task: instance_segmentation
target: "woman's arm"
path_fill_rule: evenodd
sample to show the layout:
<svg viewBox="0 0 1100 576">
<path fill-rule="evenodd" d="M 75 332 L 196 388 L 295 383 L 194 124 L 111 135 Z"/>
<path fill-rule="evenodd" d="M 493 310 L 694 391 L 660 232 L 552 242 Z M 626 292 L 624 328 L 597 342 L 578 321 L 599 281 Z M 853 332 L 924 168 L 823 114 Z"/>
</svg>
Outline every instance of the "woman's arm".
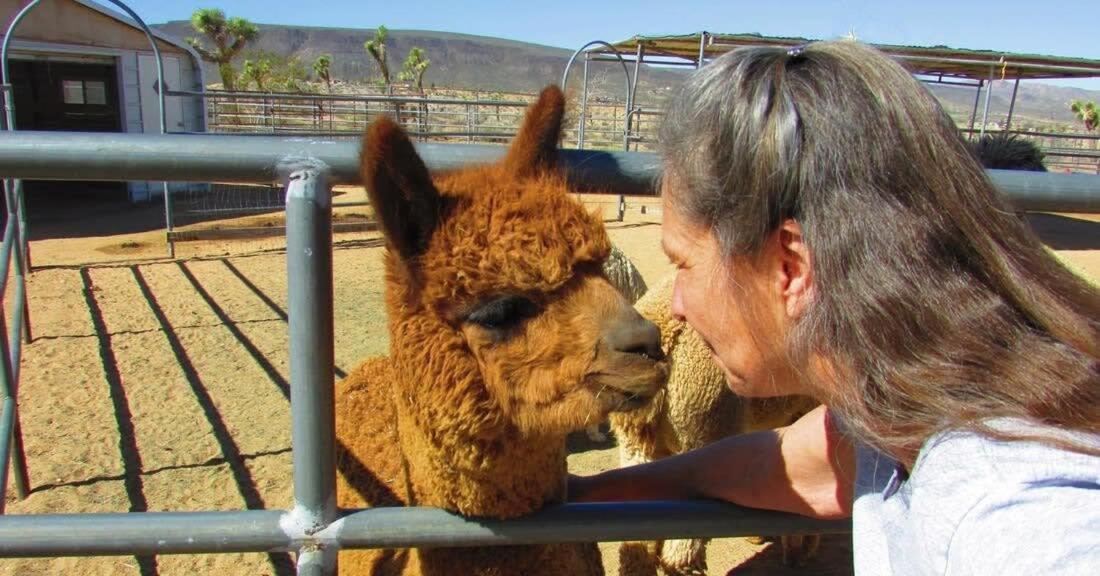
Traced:
<svg viewBox="0 0 1100 576">
<path fill-rule="evenodd" d="M 745 506 L 790 512 L 818 518 L 842 518 L 850 516 L 855 467 L 854 446 L 834 425 L 825 407 L 821 406 L 784 428 L 729 437 L 696 450 L 642 465 L 608 471 L 594 476 L 570 478 L 569 501 L 606 501 L 714 498 Z"/>
</svg>

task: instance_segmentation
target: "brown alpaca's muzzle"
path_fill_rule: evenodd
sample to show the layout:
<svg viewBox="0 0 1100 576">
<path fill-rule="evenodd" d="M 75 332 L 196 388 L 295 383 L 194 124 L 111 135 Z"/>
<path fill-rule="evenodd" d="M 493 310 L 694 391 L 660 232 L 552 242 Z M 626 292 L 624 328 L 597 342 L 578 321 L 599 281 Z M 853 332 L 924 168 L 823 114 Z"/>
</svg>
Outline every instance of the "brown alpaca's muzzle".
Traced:
<svg viewBox="0 0 1100 576">
<path fill-rule="evenodd" d="M 644 318 L 629 306 L 624 306 L 621 313 L 609 324 L 597 347 L 596 356 L 585 383 L 594 389 L 603 409 L 609 412 L 632 410 L 644 405 L 667 383 L 669 371 L 660 343 L 660 332 L 656 325 Z"/>
</svg>

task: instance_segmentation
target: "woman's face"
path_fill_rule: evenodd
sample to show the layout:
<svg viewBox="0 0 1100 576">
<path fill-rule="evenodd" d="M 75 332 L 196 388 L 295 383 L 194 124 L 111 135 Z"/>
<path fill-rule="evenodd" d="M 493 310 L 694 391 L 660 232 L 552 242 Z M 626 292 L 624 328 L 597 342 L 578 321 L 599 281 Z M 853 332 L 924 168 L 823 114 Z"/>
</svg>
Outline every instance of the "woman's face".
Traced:
<svg viewBox="0 0 1100 576">
<path fill-rule="evenodd" d="M 700 335 L 710 349 L 712 357 L 724 372 L 729 386 L 738 396 L 761 397 L 803 393 L 787 355 L 784 343 L 788 324 L 787 315 L 774 267 L 783 265 L 773 262 L 767 248 L 759 259 L 724 258 L 712 231 L 686 220 L 671 203 L 672 194 L 665 189 L 661 247 L 677 269 L 671 304 L 673 314 L 689 323 Z"/>
</svg>

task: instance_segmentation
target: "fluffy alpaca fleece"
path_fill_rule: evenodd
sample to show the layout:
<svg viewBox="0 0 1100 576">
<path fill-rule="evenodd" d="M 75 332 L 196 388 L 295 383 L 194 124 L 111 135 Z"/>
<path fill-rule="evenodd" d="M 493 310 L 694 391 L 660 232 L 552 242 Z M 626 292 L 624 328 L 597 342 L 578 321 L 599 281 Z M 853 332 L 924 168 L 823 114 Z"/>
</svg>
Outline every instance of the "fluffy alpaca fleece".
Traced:
<svg viewBox="0 0 1100 576">
<path fill-rule="evenodd" d="M 648 406 L 632 413 L 612 414 L 610 420 L 620 448 L 620 464 L 624 466 L 652 461 L 703 446 L 726 436 L 787 425 L 817 405 L 815 401 L 803 396 L 755 399 L 737 397 L 727 386 L 724 375 L 711 359 L 705 343 L 689 326 L 673 317 L 670 308 L 674 274 L 664 278 L 637 302 L 638 312 L 658 325 L 670 372 L 667 387 L 659 392 Z M 624 543 L 620 548 L 620 576 L 656 575 L 658 565 L 669 575 L 706 574 L 705 540 L 671 540 L 654 543 Z M 783 541 L 785 557 L 795 564 L 812 555 L 817 545 L 816 537 L 798 539 L 791 537 Z"/>
<path fill-rule="evenodd" d="M 611 247 L 600 220 L 570 197 L 556 158 L 564 104 L 562 92 L 551 86 L 529 110 L 519 134 L 501 163 L 430 176 L 403 131 L 390 120 L 378 120 L 365 136 L 361 160 L 363 180 L 386 237 L 386 303 L 391 344 L 389 357 L 368 360 L 337 386 L 338 504 L 341 508 L 406 505 L 439 507 L 468 516 L 510 518 L 565 500 L 565 435 L 616 410 L 636 407 L 657 392 L 667 378 L 656 327 L 642 318 L 606 279 L 600 268 Z M 341 551 L 341 574 L 475 574 L 496 575 L 603 574 L 595 543 L 477 549 L 441 548 L 410 551 Z"/>
<path fill-rule="evenodd" d="M 609 255 L 603 266 L 603 270 L 608 279 L 630 303 L 634 303 L 646 293 L 647 286 L 640 272 L 621 249 L 612 244 Z M 590 422 L 585 429 L 586 435 L 591 441 L 603 443 L 608 440 L 607 436 L 600 430 L 601 422 Z"/>
</svg>

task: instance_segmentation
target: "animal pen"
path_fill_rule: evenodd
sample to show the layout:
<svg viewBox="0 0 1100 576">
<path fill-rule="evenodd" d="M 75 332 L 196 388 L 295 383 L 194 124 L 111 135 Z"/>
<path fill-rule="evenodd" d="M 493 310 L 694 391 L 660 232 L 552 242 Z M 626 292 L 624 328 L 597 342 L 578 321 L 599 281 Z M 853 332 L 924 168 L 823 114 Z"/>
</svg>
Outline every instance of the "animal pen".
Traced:
<svg viewBox="0 0 1100 576">
<path fill-rule="evenodd" d="M 7 178 L 30 178 L 131 179 L 162 178 L 203 181 L 287 181 L 291 409 L 295 507 L 291 509 L 214 512 L 7 516 L 0 518 L 0 556 L 147 554 L 259 551 L 297 551 L 299 574 L 326 574 L 334 570 L 336 549 L 347 547 L 470 546 L 576 541 L 845 531 L 846 525 L 704 502 L 566 505 L 517 521 L 500 522 L 465 519 L 429 508 L 340 510 L 334 508 L 333 342 L 330 184 L 357 181 L 357 143 L 271 138 L 200 136 L 104 135 L 14 132 L 0 139 L 0 174 Z M 608 186 L 614 177 L 621 189 L 647 185 L 657 165 L 653 155 L 565 152 L 579 182 Z M 436 169 L 493 159 L 502 149 L 424 143 L 419 150 L 429 166 Z M 18 202 L 11 202 L 4 253 L 18 255 Z M 11 350 L 4 349 L 5 360 L 18 349 L 18 317 L 24 310 L 16 297 Z M 11 423 L 18 386 L 11 385 L 4 414 Z"/>
<path fill-rule="evenodd" d="M 3 395 L 0 431 L 0 490 L 6 491 L 8 463 L 12 464 L 15 491 L 23 497 L 31 487 L 22 453 L 17 411 L 22 337 L 30 338 L 24 279 L 29 270 L 20 179 L 125 180 L 260 183 L 278 182 L 285 185 L 289 311 L 293 506 L 286 510 L 262 509 L 231 511 L 15 515 L 0 516 L 0 557 L 261 552 L 296 552 L 298 575 L 334 574 L 340 548 L 491 546 L 548 543 L 846 532 L 849 523 L 817 520 L 711 502 L 666 502 L 567 504 L 510 521 L 464 518 L 434 508 L 337 509 L 335 505 L 332 223 L 331 185 L 358 183 L 357 142 L 302 137 L 5 132 L 0 139 L 0 177 L 4 178 L 8 217 L 0 257 L 0 295 L 4 295 L 14 266 L 15 284 L 10 316 L 0 313 L 0 381 Z M 1100 212 L 1100 186 L 1094 176 L 990 172 L 995 182 L 1023 210 Z M 563 150 L 572 181 L 579 187 L 621 193 L 648 192 L 660 166 L 656 156 L 648 153 Z M 429 168 L 436 170 L 497 159 L 503 149 L 466 144 L 421 143 L 417 149 Z"/>
<path fill-rule="evenodd" d="M 709 502 L 671 502 L 563 505 L 520 520 L 496 521 L 461 518 L 436 509 L 421 508 L 338 510 L 334 507 L 333 341 L 330 185 L 357 182 L 357 144 L 352 142 L 239 136 L 119 135 L 13 132 L 0 137 L 0 173 L 4 178 L 167 179 L 202 181 L 287 182 L 288 264 L 294 507 L 288 510 L 0 516 L 0 556 L 117 555 L 265 551 L 296 551 L 299 574 L 331 574 L 335 567 L 335 553 L 339 548 L 441 546 L 481 546 L 561 542 L 635 540 L 846 531 L 845 522 L 827 522 Z M 1099 212 L 1098 178 L 1085 175 L 990 172 L 994 180 L 1022 209 Z M 641 153 L 562 150 L 577 185 L 636 191 L 650 184 L 659 166 L 656 155 Z M 4 429 L 0 432 L 12 439 L 17 392 L 20 318 L 26 313 L 17 292 L 1 359 L 15 361 L 5 365 Z M 440 169 L 495 159 L 504 149 L 468 145 L 422 144 L 417 147 L 429 168 Z M 19 275 L 20 204 L 9 186 L 9 214 L 0 266 L 5 273 L 13 262 Z M 15 459 L 16 478 L 26 470 Z"/>
</svg>

